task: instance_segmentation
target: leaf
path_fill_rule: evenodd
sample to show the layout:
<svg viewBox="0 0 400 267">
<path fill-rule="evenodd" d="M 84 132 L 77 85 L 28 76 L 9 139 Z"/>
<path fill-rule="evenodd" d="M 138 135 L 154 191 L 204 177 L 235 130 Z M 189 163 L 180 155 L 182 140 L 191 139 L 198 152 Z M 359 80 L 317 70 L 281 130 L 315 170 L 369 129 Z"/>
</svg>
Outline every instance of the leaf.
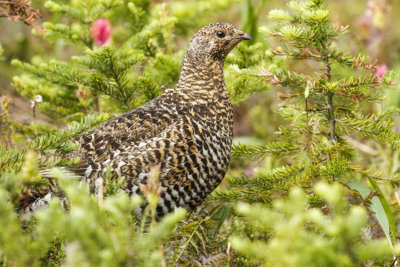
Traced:
<svg viewBox="0 0 400 267">
<path fill-rule="evenodd" d="M 347 185 L 348 186 L 353 190 L 359 192 L 361 196 L 363 199 L 368 196 L 370 192 L 369 188 L 364 185 L 354 181 L 350 182 L 348 182 Z"/>
<path fill-rule="evenodd" d="M 375 215 L 384 233 L 392 248 L 395 242 L 396 238 L 396 232 L 393 213 L 391 211 L 389 206 L 380 189 L 372 178 L 368 177 L 369 180 L 374 190 L 378 191 L 381 197 L 372 197 L 371 202 L 370 210 L 375 213 Z M 352 189 L 356 191 L 360 193 L 360 194 L 363 199 L 367 197 L 370 193 L 370 189 L 364 185 L 354 181 L 346 184 Z M 390 231 L 392 232 L 393 242 L 390 235 Z"/>
<path fill-rule="evenodd" d="M 217 233 L 224 222 L 229 216 L 231 213 L 231 207 L 229 203 L 226 203 L 220 207 L 215 213 L 212 218 L 218 222 L 216 228 L 214 229 L 212 229 L 212 234 L 213 238 L 215 237 L 216 233 Z"/>
<path fill-rule="evenodd" d="M 392 235 L 394 245 L 396 242 L 396 230 L 394 216 L 390 208 L 388 203 L 383 194 L 381 190 L 377 184 L 372 178 L 368 177 L 368 179 L 374 189 L 379 192 L 379 200 L 381 205 L 384 210 L 384 211 L 383 215 L 382 212 L 380 213 L 381 219 L 379 218 L 377 213 L 376 213 L 378 220 L 382 227 L 383 229 L 383 226 L 381 222 L 381 220 L 385 222 L 388 226 L 386 225 L 385 224 L 386 228 L 389 226 Z M 390 241 L 389 229 L 386 229 L 385 234 L 389 241 Z"/>
</svg>

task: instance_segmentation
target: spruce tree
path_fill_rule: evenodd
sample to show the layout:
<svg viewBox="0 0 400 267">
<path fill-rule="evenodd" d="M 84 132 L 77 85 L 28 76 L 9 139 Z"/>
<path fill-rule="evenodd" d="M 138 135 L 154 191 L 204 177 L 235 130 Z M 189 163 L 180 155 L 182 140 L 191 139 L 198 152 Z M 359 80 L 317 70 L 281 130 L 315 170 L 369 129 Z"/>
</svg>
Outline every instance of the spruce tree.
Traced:
<svg viewBox="0 0 400 267">
<path fill-rule="evenodd" d="M 384 89 L 391 85 L 394 74 L 390 71 L 380 78 L 375 74 L 377 66 L 374 60 L 361 54 L 354 56 L 340 50 L 338 41 L 348 30 L 348 26 L 332 24 L 325 0 L 308 0 L 300 2 L 289 2 L 290 12 L 279 10 L 270 10 L 269 19 L 277 22 L 267 27 L 261 27 L 260 31 L 277 41 L 279 45 L 266 52 L 274 58 L 274 64 L 255 72 L 249 72 L 274 86 L 281 86 L 283 92 L 278 94 L 281 101 L 275 112 L 284 120 L 276 133 L 276 140 L 263 145 L 237 144 L 233 146 L 233 157 L 242 160 L 261 160 L 271 153 L 280 166 L 272 168 L 262 167 L 254 169 L 256 177 L 228 177 L 229 187 L 214 193 L 215 199 L 231 202 L 242 201 L 250 203 L 271 204 L 272 209 L 257 205 L 239 204 L 236 210 L 244 219 L 234 216 L 240 226 L 237 232 L 238 237 L 232 239 L 233 248 L 251 258 L 244 259 L 238 256 L 244 264 L 255 258 L 267 265 L 314 266 L 328 265 L 351 266 L 371 261 L 380 264 L 395 264 L 391 257 L 398 253 L 396 225 L 393 210 L 378 183 L 391 188 L 398 184 L 399 173 L 388 177 L 384 176 L 385 170 L 369 170 L 368 158 L 363 159 L 353 144 L 360 144 L 364 140 L 371 140 L 395 153 L 400 150 L 400 136 L 394 129 L 393 117 L 399 110 L 391 106 L 377 110 L 373 104 L 381 102 L 385 98 Z M 367 233 L 361 242 L 355 241 L 377 221 L 387 240 L 381 239 L 382 235 Z M 303 63 L 304 73 L 292 70 Z M 284 196 L 291 192 L 287 200 L 273 200 Z M 354 251 L 348 248 L 348 244 L 353 244 Z M 366 212 L 364 205 L 368 206 L 369 217 Z M 352 203 L 347 202 L 346 197 L 352 199 Z M 351 215 L 357 211 L 359 215 Z M 329 227 L 335 230 L 334 234 Z"/>
<path fill-rule="evenodd" d="M 384 145 L 388 145 L 394 152 L 400 149 L 400 139 L 393 127 L 392 117 L 399 112 L 395 107 L 384 108 L 378 112 L 367 108 L 374 103 L 378 103 L 384 99 L 384 88 L 389 87 L 394 74 L 390 71 L 380 78 L 375 75 L 376 66 L 373 60 L 361 54 L 353 56 L 339 50 L 336 41 L 349 30 L 347 26 L 335 25 L 330 21 L 329 12 L 324 1 L 314 0 L 301 2 L 290 2 L 291 13 L 280 10 L 272 10 L 269 15 L 270 19 L 279 22 L 269 27 L 261 27 L 260 30 L 279 41 L 279 46 L 266 52 L 274 56 L 277 63 L 251 73 L 276 86 L 282 86 L 285 92 L 277 94 L 282 102 L 276 109 L 277 114 L 284 120 L 276 133 L 276 140 L 265 145 L 252 145 L 238 144 L 233 147 L 233 158 L 257 160 L 268 154 L 273 154 L 283 165 L 273 169 L 259 168 L 255 170 L 257 176 L 252 178 L 242 177 L 229 178 L 229 182 L 232 188 L 226 192 L 218 192 L 218 197 L 228 200 L 243 199 L 253 202 L 269 202 L 274 192 L 281 193 L 295 185 L 308 188 L 318 180 L 348 182 L 361 175 L 379 179 L 379 175 L 372 175 L 367 166 L 360 166 L 353 163 L 357 149 L 348 141 L 348 136 L 355 139 L 368 138 Z M 288 69 L 297 64 L 303 64 L 309 67 L 306 73 L 301 73 Z M 395 183 L 398 176 L 387 178 Z"/>
</svg>

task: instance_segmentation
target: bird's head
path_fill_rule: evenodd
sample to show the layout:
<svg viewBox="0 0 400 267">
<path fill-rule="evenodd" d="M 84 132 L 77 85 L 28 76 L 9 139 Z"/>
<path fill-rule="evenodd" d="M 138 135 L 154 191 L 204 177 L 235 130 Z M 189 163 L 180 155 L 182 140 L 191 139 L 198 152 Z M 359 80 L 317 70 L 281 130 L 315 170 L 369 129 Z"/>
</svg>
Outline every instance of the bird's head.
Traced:
<svg viewBox="0 0 400 267">
<path fill-rule="evenodd" d="M 236 27 L 228 23 L 219 22 L 210 24 L 200 29 L 193 37 L 188 47 L 186 54 L 187 59 L 193 62 L 197 62 L 199 64 L 204 63 L 208 65 L 213 62 L 218 63 L 223 63 L 229 52 L 239 43 L 243 40 L 252 40 L 252 37 L 248 34 L 242 31 Z"/>
</svg>

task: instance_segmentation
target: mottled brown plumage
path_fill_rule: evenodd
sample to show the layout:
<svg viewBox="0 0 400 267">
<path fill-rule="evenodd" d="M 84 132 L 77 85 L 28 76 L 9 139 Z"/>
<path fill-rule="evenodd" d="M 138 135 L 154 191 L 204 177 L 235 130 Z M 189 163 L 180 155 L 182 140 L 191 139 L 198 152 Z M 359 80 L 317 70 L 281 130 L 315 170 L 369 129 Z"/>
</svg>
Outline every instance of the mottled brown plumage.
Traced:
<svg viewBox="0 0 400 267">
<path fill-rule="evenodd" d="M 240 41 L 252 38 L 229 23 L 213 23 L 204 27 L 194 35 L 188 47 L 182 63 L 180 78 L 175 88 L 166 90 L 164 94 L 138 108 L 106 122 L 97 129 L 82 136 L 79 141 L 80 145 L 74 155 L 81 159 L 79 165 L 73 171 L 89 183 L 91 192 L 96 193 L 99 179 L 104 175 L 108 165 L 115 177 L 126 176 L 124 187 L 128 192 L 140 194 L 140 184 L 146 184 L 153 166 L 160 166 L 161 198 L 156 212 L 159 216 L 179 206 L 194 208 L 202 202 L 207 195 L 219 185 L 225 174 L 229 163 L 233 129 L 233 111 L 224 80 L 223 67 L 226 56 Z"/>
</svg>

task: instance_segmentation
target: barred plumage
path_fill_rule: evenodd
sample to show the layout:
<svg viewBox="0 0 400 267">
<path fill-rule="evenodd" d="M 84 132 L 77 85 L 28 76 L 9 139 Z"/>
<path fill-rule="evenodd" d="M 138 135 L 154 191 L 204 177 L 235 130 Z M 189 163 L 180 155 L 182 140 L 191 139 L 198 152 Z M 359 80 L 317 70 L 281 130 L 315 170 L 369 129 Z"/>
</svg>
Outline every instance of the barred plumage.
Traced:
<svg viewBox="0 0 400 267">
<path fill-rule="evenodd" d="M 140 184 L 146 184 L 152 166 L 160 166 L 161 197 L 156 212 L 160 216 L 179 206 L 194 208 L 200 204 L 208 194 L 219 185 L 225 174 L 229 163 L 233 130 L 233 111 L 224 80 L 223 67 L 226 56 L 240 41 L 252 38 L 229 23 L 214 23 L 206 26 L 193 36 L 184 57 L 179 81 L 175 88 L 166 90 L 166 93 L 138 108 L 106 122 L 97 129 L 82 136 L 79 141 L 80 147 L 70 156 L 77 156 L 81 159 L 79 165 L 71 170 L 86 180 L 92 193 L 96 193 L 98 181 L 109 167 L 116 177 L 126 176 L 124 189 L 132 193 L 140 194 Z"/>
</svg>

